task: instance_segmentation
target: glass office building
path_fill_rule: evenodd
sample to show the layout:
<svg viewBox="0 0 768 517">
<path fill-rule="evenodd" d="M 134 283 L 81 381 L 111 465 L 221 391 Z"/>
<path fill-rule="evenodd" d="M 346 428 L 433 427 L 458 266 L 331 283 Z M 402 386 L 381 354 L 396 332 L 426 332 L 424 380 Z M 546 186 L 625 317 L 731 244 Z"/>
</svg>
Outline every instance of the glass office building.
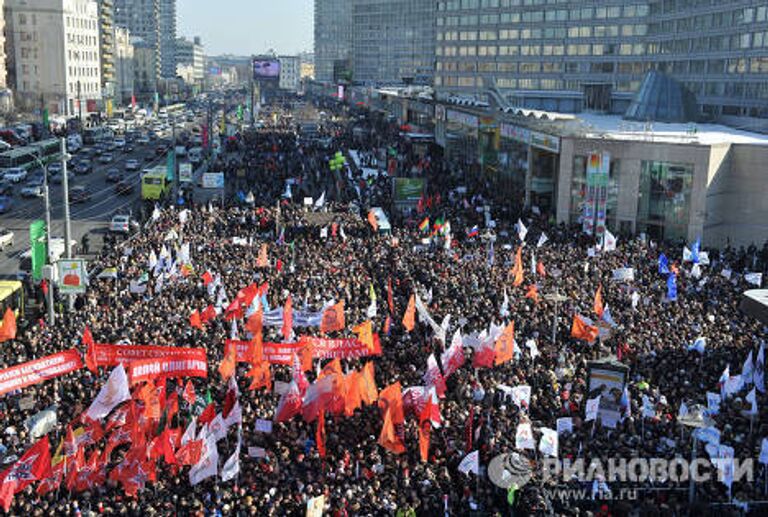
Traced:
<svg viewBox="0 0 768 517">
<path fill-rule="evenodd" d="M 351 56 L 352 38 L 352 0 L 314 0 L 314 39 L 315 61 L 315 79 L 322 82 L 332 82 L 337 81 L 342 70 L 348 69 Z"/>
<path fill-rule="evenodd" d="M 765 0 L 442 0 L 437 3 L 435 84 L 439 95 L 446 97 L 452 94 L 486 95 L 494 88 L 513 105 L 550 111 L 575 112 L 590 110 L 624 114 L 647 71 L 656 69 L 670 74 L 697 96 L 700 111 L 713 116 L 727 115 L 768 117 L 768 9 Z"/>
</svg>

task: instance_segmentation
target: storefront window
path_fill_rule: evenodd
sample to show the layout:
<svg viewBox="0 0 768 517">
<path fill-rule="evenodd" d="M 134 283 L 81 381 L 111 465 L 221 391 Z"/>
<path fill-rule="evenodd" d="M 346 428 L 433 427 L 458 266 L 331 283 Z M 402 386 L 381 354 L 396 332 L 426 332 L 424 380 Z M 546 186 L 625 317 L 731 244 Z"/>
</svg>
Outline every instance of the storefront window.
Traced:
<svg viewBox="0 0 768 517">
<path fill-rule="evenodd" d="M 640 179 L 637 224 L 638 231 L 644 231 L 653 238 L 658 239 L 675 240 L 687 238 L 687 232 L 689 219 L 693 178 L 693 166 L 688 164 L 648 161 L 643 161 Z"/>
</svg>

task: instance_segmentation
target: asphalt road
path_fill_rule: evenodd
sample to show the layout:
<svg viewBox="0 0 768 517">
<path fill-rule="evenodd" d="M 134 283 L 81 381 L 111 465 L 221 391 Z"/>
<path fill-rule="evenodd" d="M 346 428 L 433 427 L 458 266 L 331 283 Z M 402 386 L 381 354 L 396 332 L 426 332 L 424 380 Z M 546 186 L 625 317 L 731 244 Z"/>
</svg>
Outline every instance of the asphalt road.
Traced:
<svg viewBox="0 0 768 517">
<path fill-rule="evenodd" d="M 102 164 L 92 154 L 93 171 L 85 175 L 75 175 L 69 186 L 82 185 L 91 191 L 91 199 L 82 203 L 72 204 L 70 199 L 70 210 L 72 238 L 79 243 L 85 233 L 89 234 L 91 254 L 100 249 L 111 218 L 116 213 L 124 213 L 131 209 L 136 209 L 140 204 L 140 172 L 125 172 L 125 162 L 129 159 L 138 159 L 142 169 L 165 162 L 165 155 L 155 156 L 156 143 L 151 141 L 148 145 L 134 144 L 135 150 L 129 154 L 118 150 L 112 151 L 113 161 L 108 164 Z M 29 225 L 34 219 L 45 219 L 43 198 L 24 198 L 19 194 L 25 182 L 21 182 L 15 189 L 13 210 L 0 216 L 0 225 L 14 231 L 14 246 L 3 251 L 0 257 L 0 277 L 14 277 L 19 269 L 19 255 L 30 248 L 29 237 Z M 50 183 L 49 188 L 50 195 L 52 236 L 64 238 L 63 185 Z M 134 191 L 128 195 L 117 195 L 114 190 L 115 184 L 106 182 L 106 172 L 112 168 L 116 168 L 134 181 Z M 146 156 L 151 156 L 153 161 L 145 161 Z"/>
</svg>

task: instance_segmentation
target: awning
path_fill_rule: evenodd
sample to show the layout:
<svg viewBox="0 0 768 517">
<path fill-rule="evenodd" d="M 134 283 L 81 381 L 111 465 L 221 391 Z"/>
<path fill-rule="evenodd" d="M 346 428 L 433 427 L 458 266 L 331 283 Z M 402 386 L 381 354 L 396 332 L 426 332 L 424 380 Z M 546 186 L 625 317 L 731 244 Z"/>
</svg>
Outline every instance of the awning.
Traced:
<svg viewBox="0 0 768 517">
<path fill-rule="evenodd" d="M 750 290 L 743 293 L 740 308 L 743 312 L 761 321 L 764 325 L 768 325 L 768 289 L 756 289 L 754 290 Z"/>
</svg>

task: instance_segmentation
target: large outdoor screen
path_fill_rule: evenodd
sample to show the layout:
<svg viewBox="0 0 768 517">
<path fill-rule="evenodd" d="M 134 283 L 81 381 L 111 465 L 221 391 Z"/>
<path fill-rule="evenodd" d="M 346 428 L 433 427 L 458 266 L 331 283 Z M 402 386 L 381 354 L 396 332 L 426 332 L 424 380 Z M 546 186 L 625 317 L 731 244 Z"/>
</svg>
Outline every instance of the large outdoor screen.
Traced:
<svg viewBox="0 0 768 517">
<path fill-rule="evenodd" d="M 255 79 L 264 78 L 279 78 L 280 70 L 280 63 L 276 60 L 263 60 L 255 59 L 253 62 L 253 74 Z"/>
</svg>

